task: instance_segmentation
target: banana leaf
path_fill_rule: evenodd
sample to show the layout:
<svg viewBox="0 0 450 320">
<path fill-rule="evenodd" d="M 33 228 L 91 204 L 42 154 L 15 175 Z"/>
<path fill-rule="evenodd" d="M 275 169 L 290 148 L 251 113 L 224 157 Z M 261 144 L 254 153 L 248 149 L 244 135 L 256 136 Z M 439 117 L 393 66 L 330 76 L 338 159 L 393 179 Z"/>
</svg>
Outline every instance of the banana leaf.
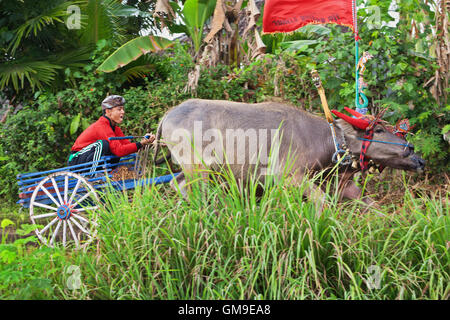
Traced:
<svg viewBox="0 0 450 320">
<path fill-rule="evenodd" d="M 164 50 L 168 48 L 174 44 L 174 42 L 165 38 L 161 37 L 153 36 L 141 36 L 130 41 L 126 43 L 119 48 L 106 59 L 97 69 L 97 71 L 106 72 L 106 73 L 114 71 L 122 67 L 135 60 L 144 54 L 151 52 L 156 52 Z"/>
<path fill-rule="evenodd" d="M 215 7 L 216 1 L 199 0 L 186 0 L 182 11 L 183 13 L 183 18 L 185 25 L 192 40 L 193 40 L 195 51 L 198 52 L 202 41 L 203 35 L 203 30 L 207 20 L 210 18 L 214 11 Z"/>
<path fill-rule="evenodd" d="M 314 45 L 320 42 L 321 41 L 315 40 L 298 40 L 294 41 L 286 41 L 281 43 L 280 45 L 282 49 L 290 51 L 295 51 L 300 52 L 308 48 L 309 46 Z"/>
</svg>

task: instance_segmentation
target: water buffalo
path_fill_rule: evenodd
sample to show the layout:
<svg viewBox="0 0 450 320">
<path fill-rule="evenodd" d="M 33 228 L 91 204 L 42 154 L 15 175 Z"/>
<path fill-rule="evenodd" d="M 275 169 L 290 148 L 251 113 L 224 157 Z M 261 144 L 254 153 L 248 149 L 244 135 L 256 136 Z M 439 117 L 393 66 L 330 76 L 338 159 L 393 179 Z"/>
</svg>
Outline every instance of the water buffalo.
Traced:
<svg viewBox="0 0 450 320">
<path fill-rule="evenodd" d="M 158 127 L 156 139 L 167 145 L 173 160 L 181 165 L 183 171 L 176 179 L 184 195 L 187 174 L 199 169 L 219 170 L 225 161 L 236 178 L 245 179 L 250 172 L 255 173 L 260 182 L 268 173 L 278 175 L 282 173 L 289 175 L 293 184 L 301 184 L 306 172 L 314 172 L 335 166 L 332 160 L 335 148 L 329 124 L 325 119 L 289 105 L 275 102 L 269 102 L 253 104 L 216 100 L 190 99 L 173 108 L 166 113 Z M 402 137 L 395 135 L 382 121 L 373 126 L 373 140 L 381 141 L 386 143 L 371 142 L 364 155 L 378 165 L 407 170 L 422 170 L 425 164 L 424 160 L 414 153 L 413 146 Z M 354 159 L 360 157 L 365 131 L 359 122 L 355 125 L 340 118 L 334 121 L 337 142 L 341 145 L 345 145 Z M 361 192 L 351 178 L 360 168 L 354 168 L 350 165 L 345 165 L 340 170 L 340 191 L 341 197 L 352 199 L 361 198 Z M 305 195 L 323 202 L 324 192 L 312 183 Z M 155 150 L 155 160 L 158 153 L 158 143 Z"/>
</svg>

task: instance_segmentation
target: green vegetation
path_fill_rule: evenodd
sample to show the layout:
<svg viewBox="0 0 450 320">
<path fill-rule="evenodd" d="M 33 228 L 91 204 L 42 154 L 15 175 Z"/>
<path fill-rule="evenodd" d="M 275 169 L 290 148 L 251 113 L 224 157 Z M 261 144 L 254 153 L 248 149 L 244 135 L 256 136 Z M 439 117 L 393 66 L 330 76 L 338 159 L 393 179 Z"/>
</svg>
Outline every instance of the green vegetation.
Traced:
<svg viewBox="0 0 450 320">
<path fill-rule="evenodd" d="M 225 190 L 220 184 L 210 183 L 204 194 L 200 183 L 194 183 L 189 201 L 183 201 L 166 186 L 139 189 L 134 192 L 120 194 L 108 193 L 105 207 L 101 211 L 102 219 L 99 228 L 99 242 L 90 246 L 86 251 L 25 247 L 26 242 L 36 242 L 34 236 L 0 246 L 0 298 L 5 299 L 54 299 L 228 299 L 449 299 L 450 284 L 448 241 L 450 234 L 448 205 L 449 193 L 438 195 L 434 198 L 424 195 L 417 197 L 407 191 L 393 211 L 361 213 L 356 203 L 337 204 L 335 195 L 329 196 L 324 212 L 318 217 L 314 204 L 303 200 L 303 188 L 288 188 L 279 183 L 266 186 L 267 192 L 258 201 L 251 189 L 246 196 L 232 190 L 237 187 L 234 181 L 227 179 L 231 189 Z M 78 289 L 73 290 L 74 280 L 69 277 L 79 276 Z M 71 266 L 78 268 L 77 275 L 67 269 Z"/>
</svg>

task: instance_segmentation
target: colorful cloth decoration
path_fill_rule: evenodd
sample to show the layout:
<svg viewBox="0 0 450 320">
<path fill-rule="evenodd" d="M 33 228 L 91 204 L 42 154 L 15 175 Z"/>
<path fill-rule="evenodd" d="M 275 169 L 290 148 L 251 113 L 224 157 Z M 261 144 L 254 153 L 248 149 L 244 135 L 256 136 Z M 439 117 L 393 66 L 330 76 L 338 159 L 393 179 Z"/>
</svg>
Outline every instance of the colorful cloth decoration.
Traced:
<svg viewBox="0 0 450 320">
<path fill-rule="evenodd" d="M 405 138 L 408 133 L 416 126 L 414 125 L 412 126 L 411 127 L 408 119 L 402 119 L 398 121 L 394 127 L 389 127 L 392 133 L 396 134 L 398 136 Z"/>
</svg>

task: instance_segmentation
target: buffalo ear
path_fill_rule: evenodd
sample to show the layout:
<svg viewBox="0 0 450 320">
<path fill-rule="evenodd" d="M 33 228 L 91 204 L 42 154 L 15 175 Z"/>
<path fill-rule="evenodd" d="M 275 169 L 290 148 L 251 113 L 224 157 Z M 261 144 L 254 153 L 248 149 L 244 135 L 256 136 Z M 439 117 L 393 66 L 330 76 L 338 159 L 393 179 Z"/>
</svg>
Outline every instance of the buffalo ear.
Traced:
<svg viewBox="0 0 450 320">
<path fill-rule="evenodd" d="M 349 138 L 356 138 L 358 135 L 358 133 L 362 132 L 362 131 L 354 127 L 354 126 L 342 119 L 336 119 L 334 122 L 335 125 L 343 131 L 345 136 Z"/>
</svg>

